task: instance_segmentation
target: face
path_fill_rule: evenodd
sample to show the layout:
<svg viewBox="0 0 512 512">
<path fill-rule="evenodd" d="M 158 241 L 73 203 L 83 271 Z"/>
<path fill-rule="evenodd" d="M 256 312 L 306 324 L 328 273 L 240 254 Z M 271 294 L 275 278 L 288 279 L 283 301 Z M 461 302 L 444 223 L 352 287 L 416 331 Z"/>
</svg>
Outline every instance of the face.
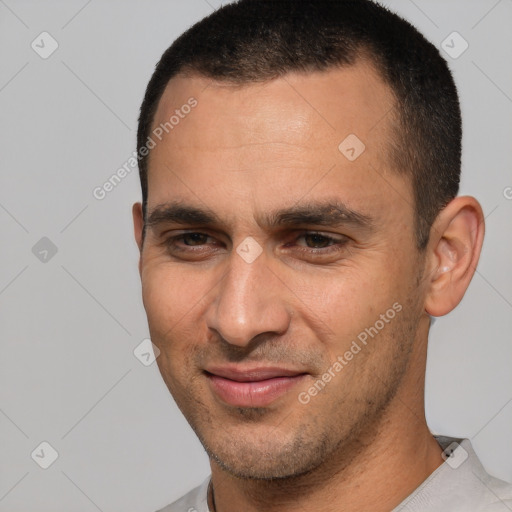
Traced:
<svg viewBox="0 0 512 512">
<path fill-rule="evenodd" d="M 179 119 L 150 152 L 146 233 L 140 265 L 144 301 L 152 340 L 161 352 L 157 360 L 164 381 L 214 463 L 235 475 L 262 479 L 298 475 L 314 469 L 355 440 L 359 434 L 375 425 L 403 382 L 411 350 L 418 337 L 418 321 L 423 312 L 422 290 L 418 283 L 421 264 L 415 246 L 412 188 L 408 180 L 394 171 L 387 155 L 393 103 L 391 92 L 369 65 L 360 63 L 352 67 L 320 73 L 294 74 L 262 84 L 234 86 L 199 78 L 177 77 L 169 83 L 155 116 L 154 129 L 176 115 Z M 352 137 L 339 150 L 339 144 L 353 133 L 365 146 Z M 140 209 L 134 209 L 136 226 L 140 226 Z M 181 107 L 198 101 L 192 109 Z"/>
</svg>

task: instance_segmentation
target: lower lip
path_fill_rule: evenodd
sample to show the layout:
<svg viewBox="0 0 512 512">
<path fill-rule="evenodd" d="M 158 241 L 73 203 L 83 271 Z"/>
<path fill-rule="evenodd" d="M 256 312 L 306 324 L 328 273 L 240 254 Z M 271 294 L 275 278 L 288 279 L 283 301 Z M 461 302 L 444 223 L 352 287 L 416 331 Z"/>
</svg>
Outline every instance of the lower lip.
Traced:
<svg viewBox="0 0 512 512">
<path fill-rule="evenodd" d="M 305 377 L 305 374 L 288 377 L 278 377 L 259 381 L 239 382 L 207 373 L 210 384 L 217 395 L 227 404 L 240 407 L 263 407 L 269 405 L 275 400 L 289 391 Z"/>
</svg>

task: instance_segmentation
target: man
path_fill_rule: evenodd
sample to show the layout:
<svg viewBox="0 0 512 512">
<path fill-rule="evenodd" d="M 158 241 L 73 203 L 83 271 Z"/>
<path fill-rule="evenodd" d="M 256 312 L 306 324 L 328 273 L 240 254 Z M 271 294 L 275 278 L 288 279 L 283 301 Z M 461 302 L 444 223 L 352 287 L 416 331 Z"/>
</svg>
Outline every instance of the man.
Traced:
<svg viewBox="0 0 512 512">
<path fill-rule="evenodd" d="M 484 234 L 484 220 L 480 204 L 472 197 L 457 197 L 460 172 L 461 138 L 460 108 L 453 78 L 438 51 L 404 20 L 370 1 L 243 0 L 225 6 L 188 30 L 164 53 L 149 83 L 139 117 L 138 144 L 143 201 L 133 206 L 135 235 L 140 251 L 139 268 L 151 339 L 160 352 L 157 362 L 165 383 L 206 450 L 211 461 L 211 478 L 164 511 L 230 512 L 251 511 L 499 511 L 512 509 L 512 487 L 486 474 L 468 441 L 432 436 L 424 415 L 424 380 L 430 316 L 442 316 L 454 309 L 463 297 L 477 265 Z"/>
</svg>

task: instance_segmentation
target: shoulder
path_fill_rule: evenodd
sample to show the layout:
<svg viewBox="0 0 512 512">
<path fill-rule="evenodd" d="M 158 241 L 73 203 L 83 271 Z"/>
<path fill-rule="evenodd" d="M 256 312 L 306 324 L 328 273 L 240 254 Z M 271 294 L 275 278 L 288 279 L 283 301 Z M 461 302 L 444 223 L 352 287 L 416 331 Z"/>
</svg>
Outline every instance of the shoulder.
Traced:
<svg viewBox="0 0 512 512">
<path fill-rule="evenodd" d="M 446 476 L 446 480 L 453 480 L 452 488 L 456 488 L 468 497 L 468 505 L 471 501 L 474 510 L 480 512 L 504 512 L 512 510 L 512 485 L 489 474 L 484 467 L 475 452 L 469 439 L 455 440 L 448 438 L 442 438 L 445 444 L 451 443 L 447 446 L 454 446 L 455 450 L 463 452 L 459 458 L 455 457 L 455 464 L 450 464 L 451 454 L 445 452 L 447 456 L 445 464 L 449 467 L 451 475 Z"/>
<path fill-rule="evenodd" d="M 201 484 L 173 503 L 155 512 L 209 512 L 207 501 L 207 492 L 210 476 L 207 477 Z"/>
<path fill-rule="evenodd" d="M 488 474 L 475 453 L 469 440 L 435 436 L 443 451 L 444 463 L 439 467 L 405 500 L 392 512 L 433 512 L 441 510 L 445 512 L 510 512 L 512 508 L 512 485 Z"/>
<path fill-rule="evenodd" d="M 485 495 L 485 500 L 478 512 L 506 512 L 512 510 L 512 484 L 496 478 L 483 471 L 480 475 L 475 474 L 479 483 L 475 482 L 476 485 L 481 484 L 482 495 Z"/>
</svg>

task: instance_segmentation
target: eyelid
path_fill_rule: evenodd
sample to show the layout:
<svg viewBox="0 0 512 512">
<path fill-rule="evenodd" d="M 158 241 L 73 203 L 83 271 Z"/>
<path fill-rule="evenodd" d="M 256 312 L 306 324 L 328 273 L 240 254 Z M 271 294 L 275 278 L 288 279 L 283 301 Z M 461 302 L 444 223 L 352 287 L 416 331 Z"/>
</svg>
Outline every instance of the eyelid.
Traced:
<svg viewBox="0 0 512 512">
<path fill-rule="evenodd" d="M 298 238 L 309 235 L 317 235 L 330 240 L 333 241 L 342 241 L 346 239 L 347 239 L 347 237 L 341 234 L 336 234 L 328 232 L 325 232 L 317 230 L 301 230 L 296 236 L 296 238 Z"/>
<path fill-rule="evenodd" d="M 339 250 L 348 243 L 350 237 L 340 234 L 327 233 L 320 231 L 303 229 L 293 234 L 293 241 L 285 243 L 285 249 L 290 249 L 291 244 L 300 252 L 318 256 L 327 255 L 335 251 Z M 185 244 L 179 245 L 179 241 L 183 241 L 183 237 L 193 234 L 199 234 L 211 239 L 218 240 L 217 238 L 209 233 L 205 230 L 195 229 L 197 230 L 184 230 L 178 234 L 171 235 L 164 240 L 162 245 L 166 247 L 170 250 L 174 250 L 183 252 L 194 253 L 205 252 L 202 248 L 210 244 L 189 245 Z M 309 235 L 317 235 L 327 240 L 329 244 L 325 247 L 316 248 L 298 244 L 297 240 Z"/>
<path fill-rule="evenodd" d="M 296 229 L 292 236 L 296 239 L 308 235 L 318 235 L 333 241 L 342 241 L 350 238 L 345 235 L 338 233 L 337 234 L 329 232 L 326 232 L 314 229 Z M 218 238 L 218 235 L 211 234 L 210 230 L 206 229 L 198 228 L 199 229 L 170 230 L 175 233 L 177 230 L 178 233 L 166 238 L 170 239 L 174 239 L 179 238 L 185 235 L 192 234 L 201 234 L 211 238 Z M 166 237 L 168 232 L 161 233 L 161 237 Z"/>
<path fill-rule="evenodd" d="M 167 237 L 166 236 L 163 242 L 164 245 L 169 245 L 181 240 L 188 235 L 195 235 L 193 234 L 204 235 L 206 238 L 211 239 L 218 240 L 216 237 L 204 231 L 194 230 L 189 231 L 185 231 L 179 234 L 175 234 Z M 201 247 L 201 245 L 196 246 L 186 246 L 192 248 L 197 247 Z"/>
<path fill-rule="evenodd" d="M 304 253 L 311 255 L 323 256 L 327 256 L 333 253 L 344 249 L 350 239 L 346 236 L 340 234 L 336 235 L 330 233 L 326 233 L 314 230 L 304 230 L 297 234 L 294 238 L 295 249 L 298 247 L 298 251 Z M 329 244 L 325 247 L 316 248 L 314 247 L 307 247 L 307 245 L 301 245 L 297 244 L 297 240 L 309 235 L 317 235 L 327 240 Z"/>
</svg>

